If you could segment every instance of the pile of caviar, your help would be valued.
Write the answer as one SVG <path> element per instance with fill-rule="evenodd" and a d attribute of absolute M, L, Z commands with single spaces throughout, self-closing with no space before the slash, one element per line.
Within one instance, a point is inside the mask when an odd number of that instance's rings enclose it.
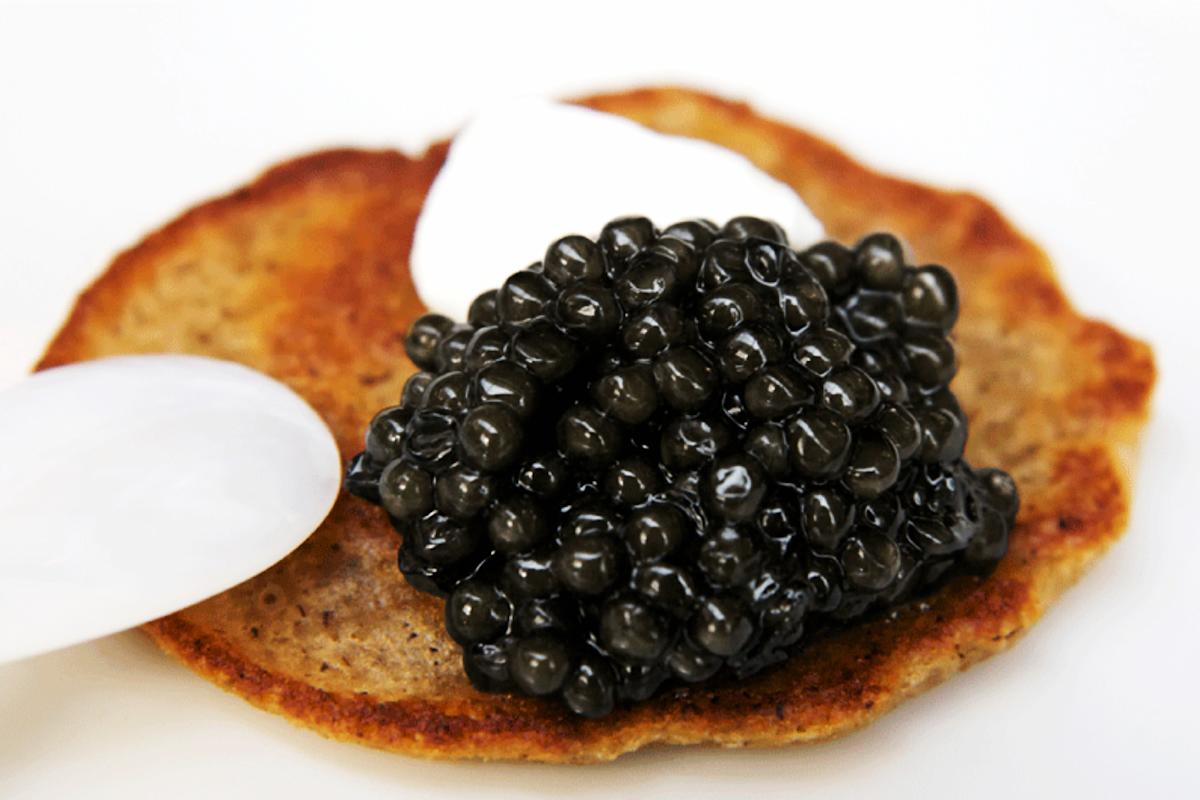
<path fill-rule="evenodd" d="M 959 312 L 955 281 L 943 266 L 906 266 L 901 244 L 888 233 L 871 234 L 851 249 L 830 240 L 795 252 L 776 223 L 742 216 L 722 226 L 694 219 L 659 230 L 645 217 L 610 221 L 596 241 L 572 234 L 551 244 L 542 260 L 474 300 L 465 325 L 431 313 L 415 321 L 406 337 L 406 350 L 420 370 L 407 381 L 398 405 L 378 412 L 345 476 L 348 490 L 383 506 L 402 537 L 399 568 L 413 587 L 445 597 L 445 628 L 462 647 L 465 672 L 479 689 L 560 697 L 573 712 L 592 718 L 652 696 L 663 684 L 748 676 L 788 657 L 814 626 L 840 625 L 904 601 L 953 575 L 988 573 L 1004 554 L 1019 502 L 1013 480 L 998 469 L 973 470 L 963 458 L 968 423 L 949 386 L 957 365 L 949 334 Z"/>

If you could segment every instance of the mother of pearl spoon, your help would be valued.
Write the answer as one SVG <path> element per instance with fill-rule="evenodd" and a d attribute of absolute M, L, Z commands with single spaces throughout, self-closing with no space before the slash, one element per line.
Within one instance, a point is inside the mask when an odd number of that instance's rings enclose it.
<path fill-rule="evenodd" d="M 341 469 L 338 448 L 326 424 L 300 397 L 278 382 L 244 366 L 191 355 L 120 356 L 40 372 L 0 394 L 0 643 L 0 662 L 26 657 L 122 630 L 186 607 L 248 579 L 289 554 L 323 521 L 337 496 Z"/>

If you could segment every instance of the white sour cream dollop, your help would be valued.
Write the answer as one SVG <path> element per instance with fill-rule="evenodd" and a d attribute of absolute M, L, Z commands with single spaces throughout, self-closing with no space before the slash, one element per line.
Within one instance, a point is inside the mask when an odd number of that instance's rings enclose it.
<path fill-rule="evenodd" d="M 738 153 L 704 141 L 656 133 L 628 119 L 579 107 L 540 100 L 520 100 L 477 115 L 453 140 L 447 160 L 432 185 L 417 223 L 411 256 L 411 271 L 418 293 L 428 308 L 456 320 L 465 320 L 470 302 L 481 292 L 500 286 L 509 275 L 541 259 L 549 243 L 572 232 L 595 238 L 605 223 L 619 216 L 644 215 L 661 227 L 684 219 L 702 217 L 721 223 L 734 216 L 749 215 L 772 219 L 783 226 L 793 247 L 804 247 L 821 239 L 823 227 L 791 188 L 767 174 Z"/>

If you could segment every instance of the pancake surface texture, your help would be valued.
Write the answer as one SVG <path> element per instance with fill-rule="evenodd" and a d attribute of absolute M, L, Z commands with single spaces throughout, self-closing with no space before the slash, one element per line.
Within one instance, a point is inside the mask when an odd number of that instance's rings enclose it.
<path fill-rule="evenodd" d="M 1122 533 L 1128 514 L 1133 449 L 1156 374 L 1148 346 L 1076 313 L 1060 291 L 1045 255 L 981 199 L 968 194 L 942 191 L 876 174 L 812 135 L 759 116 L 747 106 L 680 89 L 649 89 L 587 98 L 584 103 L 666 132 L 707 139 L 740 152 L 797 191 L 833 237 L 851 244 L 868 231 L 889 230 L 907 241 L 915 264 L 937 262 L 950 268 L 959 282 L 962 310 L 955 332 L 961 366 L 953 386 L 971 422 L 967 456 L 974 466 L 999 466 L 1016 478 L 1023 502 L 1008 554 L 990 579 L 955 581 L 921 604 L 817 640 L 783 666 L 740 683 L 669 690 L 650 701 L 595 721 L 574 717 L 557 702 L 475 692 L 460 668 L 460 651 L 443 630 L 441 601 L 408 587 L 396 568 L 397 537 L 378 508 L 343 493 L 328 520 L 296 552 L 262 575 L 205 602 L 144 626 L 162 648 L 205 677 L 249 701 L 331 737 L 426 757 L 582 762 L 607 760 L 651 743 L 757 745 L 820 740 L 857 729 L 902 701 L 1009 645 Z M 391 151 L 329 150 L 276 166 L 247 187 L 193 209 L 121 255 L 81 298 L 43 358 L 41 368 L 119 353 L 185 352 L 239 361 L 281 379 L 308 400 L 332 427 L 344 458 L 361 450 L 362 433 L 375 410 L 395 403 L 412 366 L 402 351 L 404 331 L 422 310 L 409 277 L 407 262 L 415 220 L 447 148 L 443 142 L 416 159 Z"/>

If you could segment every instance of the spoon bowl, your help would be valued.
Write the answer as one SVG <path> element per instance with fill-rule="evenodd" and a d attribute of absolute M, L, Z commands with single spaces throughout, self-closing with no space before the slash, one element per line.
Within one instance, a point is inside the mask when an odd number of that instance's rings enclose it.
<path fill-rule="evenodd" d="M 312 408 L 286 386 L 247 367 L 214 359 L 177 355 L 114 357 L 40 372 L 0 394 L 0 611 L 6 621 L 0 641 L 0 662 L 26 657 L 122 630 L 191 605 L 258 574 L 296 548 L 326 517 L 339 491 L 340 457 L 332 433 Z"/>

